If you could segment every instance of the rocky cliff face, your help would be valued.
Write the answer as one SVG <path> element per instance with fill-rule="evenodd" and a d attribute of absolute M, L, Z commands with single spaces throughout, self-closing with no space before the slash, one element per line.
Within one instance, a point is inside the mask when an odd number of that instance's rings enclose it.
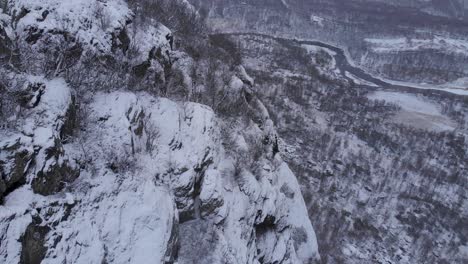
<path fill-rule="evenodd" d="M 217 46 L 205 36 L 196 36 L 180 31 L 174 43 L 170 27 L 176 25 L 179 29 L 187 25 L 180 22 L 193 14 L 191 22 L 199 22 L 192 7 L 185 2 L 163 1 L 138 5 L 118 0 L 100 1 L 83 0 L 70 2 L 49 0 L 40 2 L 20 1 L 9 2 L 0 24 L 0 45 L 3 58 L 16 57 L 2 68 L 1 82 L 0 193 L 0 261 L 6 263 L 139 263 L 151 261 L 155 263 L 313 263 L 319 259 L 316 237 L 296 178 L 278 152 L 279 137 L 268 111 L 253 91 L 254 81 L 226 48 Z M 161 17 L 141 19 L 141 12 L 151 9 Z M 160 22 L 174 22 L 167 27 Z"/>

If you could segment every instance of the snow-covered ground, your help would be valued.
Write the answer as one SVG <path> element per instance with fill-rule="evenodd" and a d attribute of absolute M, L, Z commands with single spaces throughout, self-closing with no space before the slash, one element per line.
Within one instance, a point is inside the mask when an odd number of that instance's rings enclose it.
<path fill-rule="evenodd" d="M 454 130 L 456 128 L 456 124 L 449 118 L 441 113 L 440 106 L 434 103 L 412 94 L 395 92 L 377 91 L 368 95 L 368 98 L 374 100 L 383 100 L 387 102 L 395 104 L 401 107 L 401 111 L 393 117 L 392 121 L 419 128 L 440 131 Z"/>
<path fill-rule="evenodd" d="M 308 51 L 310 53 L 317 53 L 321 51 L 325 51 L 326 52 L 331 56 L 336 56 L 336 52 L 333 51 L 329 49 L 321 47 L 315 45 L 303 44 L 302 47 Z"/>
<path fill-rule="evenodd" d="M 347 71 L 345 72 L 345 76 L 349 78 L 354 81 L 355 84 L 360 85 L 364 85 L 374 87 L 379 87 L 379 86 L 375 84 L 362 79 L 358 77 Z"/>
<path fill-rule="evenodd" d="M 422 83 L 422 84 L 406 82 L 398 81 L 391 80 L 383 78 L 378 78 L 386 82 L 394 85 L 405 86 L 420 89 L 425 89 L 440 90 L 455 94 L 461 95 L 468 96 L 468 87 L 467 78 L 463 78 L 453 82 L 444 84 L 437 85 L 429 84 Z"/>
<path fill-rule="evenodd" d="M 310 18 L 311 22 L 312 22 L 318 25 L 319 26 L 323 27 L 324 25 L 324 21 L 326 20 L 322 17 L 314 15 L 311 15 Z"/>

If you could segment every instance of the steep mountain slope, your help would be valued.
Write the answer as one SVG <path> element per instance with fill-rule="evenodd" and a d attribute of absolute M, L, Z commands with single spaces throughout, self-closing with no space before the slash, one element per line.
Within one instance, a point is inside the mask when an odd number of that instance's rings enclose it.
<path fill-rule="evenodd" d="M 256 91 L 270 112 L 282 139 L 280 150 L 299 179 L 312 222 L 317 233 L 319 249 L 323 263 L 465 263 L 468 259 L 466 254 L 468 213 L 467 194 L 467 158 L 468 143 L 467 139 L 468 109 L 466 97 L 443 94 L 427 93 L 423 90 L 381 90 L 378 85 L 357 85 L 338 69 L 332 51 L 317 46 L 301 45 L 295 41 L 252 34 L 230 36 L 240 46 L 242 58 L 247 69 L 257 81 Z"/>
<path fill-rule="evenodd" d="M 203 22 L 186 1 L 156 1 L 88 0 L 70 1 L 46 0 L 42 1 L 9 1 L 2 8 L 0 31 L 1 65 L 0 136 L 0 262 L 5 263 L 205 263 L 315 263 L 319 258 L 316 237 L 296 178 L 278 152 L 278 134 L 266 108 L 253 91 L 254 81 L 226 46 L 231 43 L 225 39 L 212 39 L 203 34 Z"/>

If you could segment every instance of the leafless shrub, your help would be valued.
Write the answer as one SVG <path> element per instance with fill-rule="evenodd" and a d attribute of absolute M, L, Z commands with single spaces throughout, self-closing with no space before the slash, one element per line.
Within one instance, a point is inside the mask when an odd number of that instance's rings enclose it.
<path fill-rule="evenodd" d="M 113 148 L 107 148 L 102 150 L 105 156 L 106 163 L 106 167 L 116 174 L 120 174 L 128 172 L 135 172 L 137 168 L 137 164 L 135 156 L 131 154 L 131 152 L 122 153 Z"/>
<path fill-rule="evenodd" d="M 95 9 L 95 17 L 99 20 L 101 28 L 105 31 L 110 27 L 111 22 L 109 16 L 105 13 L 103 4 L 99 1 L 96 1 L 95 3 L 96 5 L 94 11 Z"/>
<path fill-rule="evenodd" d="M 245 152 L 239 152 L 234 158 L 234 169 L 233 174 L 234 178 L 238 183 L 241 179 L 242 172 L 244 169 L 248 169 L 246 167 L 246 163 L 244 163 L 248 161 L 248 154 Z"/>
<path fill-rule="evenodd" d="M 255 175 L 260 175 L 258 171 L 260 167 L 260 161 L 264 154 L 264 146 L 260 142 L 249 146 L 249 150 L 237 150 L 236 154 L 233 155 L 234 161 L 234 178 L 239 181 L 243 170 L 247 170 L 251 172 Z"/>
<path fill-rule="evenodd" d="M 234 132 L 233 131 L 232 126 L 235 124 L 228 124 L 224 123 L 221 129 L 221 136 L 222 144 L 226 152 L 230 155 L 234 155 L 237 151 L 237 144 Z"/>
<path fill-rule="evenodd" d="M 330 64 L 332 60 L 333 59 L 331 55 L 322 49 L 320 49 L 315 56 L 315 60 L 317 64 L 321 67 L 324 67 Z"/>
<path fill-rule="evenodd" d="M 144 1 L 129 0 L 128 2 L 131 8 L 137 13 L 137 17 L 142 20 L 141 22 L 145 23 L 146 19 L 155 18 L 163 24 L 179 35 L 189 36 L 190 35 L 201 35 L 205 30 L 205 26 L 206 12 L 199 12 L 187 5 L 184 1 L 176 0 L 142 0 Z"/>
<path fill-rule="evenodd" d="M 189 93 L 188 87 L 186 87 L 186 85 L 184 81 L 184 74 L 181 70 L 177 69 L 173 69 L 170 74 L 166 80 L 166 91 L 169 96 L 174 97 L 185 99 L 188 97 Z"/>
<path fill-rule="evenodd" d="M 137 38 L 136 34 L 137 30 L 133 30 L 133 34 L 130 37 L 130 42 L 129 47 L 127 51 L 127 57 L 130 61 L 135 58 L 140 54 L 140 50 L 139 48 L 141 45 L 141 40 L 137 39 Z M 134 25 L 135 27 L 137 26 L 135 25 Z"/>
<path fill-rule="evenodd" d="M 21 108 L 23 103 L 25 99 L 23 89 L 25 85 L 26 80 L 10 72 L 5 69 L 0 69 L 0 127 L 7 128 L 12 128 L 15 124 L 17 118 L 11 118 L 15 115 L 18 116 L 21 112 Z"/>
<path fill-rule="evenodd" d="M 1 72 L 0 70 L 0 94 L 3 96 L 0 96 L 0 126 L 3 127 L 9 127 L 8 123 L 7 115 L 8 113 L 12 113 L 15 106 L 13 102 L 15 101 L 10 91 L 9 92 L 9 88 L 11 84 L 11 80 L 7 74 L 2 70 Z"/>
<path fill-rule="evenodd" d="M 81 92 L 94 91 L 110 91 L 121 88 L 127 88 L 129 81 L 129 65 L 109 57 L 103 57 L 91 52 L 84 52 L 81 57 L 78 63 L 64 72 L 64 77 L 71 86 L 76 89 L 81 90 Z"/>
<path fill-rule="evenodd" d="M 146 151 L 151 154 L 153 154 L 156 149 L 157 145 L 156 146 L 156 141 L 159 137 L 160 136 L 160 132 L 157 126 L 151 122 L 149 122 L 147 121 L 144 127 L 144 131 L 145 131 L 147 137 L 146 142 Z"/>
<path fill-rule="evenodd" d="M 220 34 L 218 35 L 210 35 L 209 40 L 210 47 L 212 50 L 216 50 L 216 52 L 213 52 L 209 55 L 228 64 L 236 66 L 242 64 L 242 58 L 239 46 L 231 39 L 225 35 Z"/>
<path fill-rule="evenodd" d="M 221 61 L 211 58 L 207 62 L 207 68 L 205 77 L 204 82 L 205 91 L 201 96 L 202 103 L 209 105 L 215 112 L 222 113 L 227 113 L 231 110 L 234 110 L 234 105 L 239 102 L 236 102 L 237 96 L 233 94 L 230 90 L 229 84 L 231 79 L 233 75 L 233 72 L 229 70 L 229 66 L 225 65 Z"/>

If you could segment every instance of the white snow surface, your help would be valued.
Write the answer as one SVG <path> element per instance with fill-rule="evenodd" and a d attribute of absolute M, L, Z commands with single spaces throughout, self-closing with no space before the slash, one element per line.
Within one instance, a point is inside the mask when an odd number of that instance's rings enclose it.
<path fill-rule="evenodd" d="M 379 86 L 375 84 L 362 79 L 347 71 L 345 71 L 345 76 L 349 78 L 354 81 L 355 84 L 361 85 L 365 85 L 375 87 L 379 87 Z"/>
<path fill-rule="evenodd" d="M 325 26 L 324 25 L 324 21 L 326 20 L 322 17 L 315 15 L 311 15 L 310 18 L 311 21 L 315 23 L 321 27 Z"/>
<path fill-rule="evenodd" d="M 441 113 L 441 109 L 439 105 L 412 94 L 402 93 L 396 92 L 378 91 L 368 95 L 368 99 L 380 100 L 384 100 L 390 103 L 393 103 L 401 107 L 401 111 L 393 118 L 394 121 L 418 128 L 440 131 L 454 130 L 456 126 L 455 122 Z"/>
<path fill-rule="evenodd" d="M 377 77 L 380 79 L 386 82 L 394 85 L 398 85 L 410 87 L 420 89 L 427 89 L 440 90 L 459 95 L 468 96 L 468 87 L 467 80 L 468 78 L 463 78 L 456 80 L 456 81 L 438 85 L 422 83 L 414 83 L 399 81 L 390 80 L 385 78 Z"/>
<path fill-rule="evenodd" d="M 136 61 L 141 62 L 147 59 L 150 51 L 155 47 L 159 47 L 162 48 L 163 53 L 170 50 L 170 46 L 166 37 L 167 35 L 172 33 L 167 27 L 157 22 L 153 22 L 153 23 L 136 27 L 132 23 L 128 27 L 128 32 L 131 42 L 135 49 L 134 51 L 137 55 Z"/>

